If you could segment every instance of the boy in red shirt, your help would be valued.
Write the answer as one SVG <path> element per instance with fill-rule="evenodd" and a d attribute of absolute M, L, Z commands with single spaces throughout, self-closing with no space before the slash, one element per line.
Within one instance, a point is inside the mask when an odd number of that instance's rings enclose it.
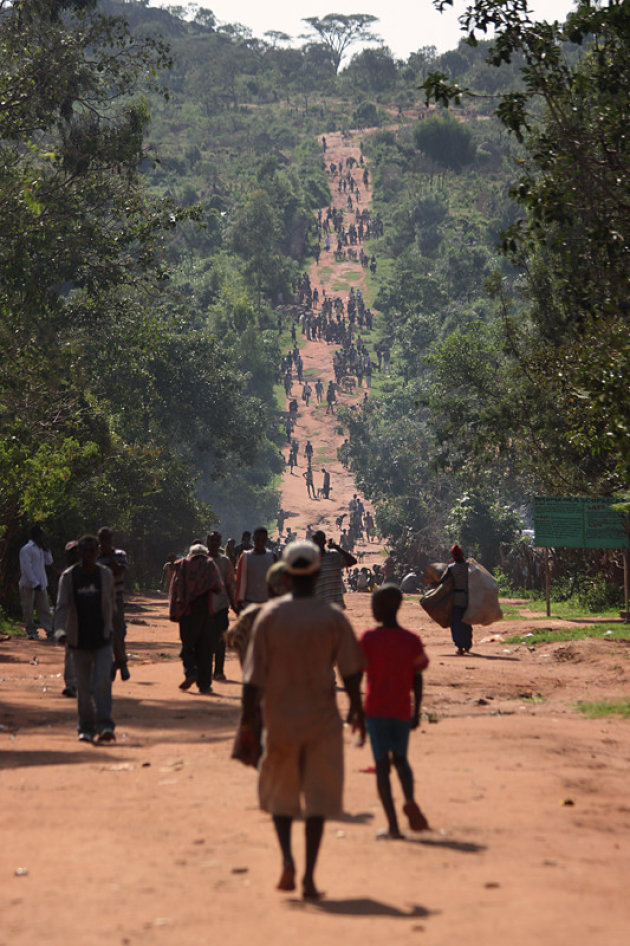
<path fill-rule="evenodd" d="M 374 593 L 372 599 L 372 612 L 379 626 L 364 633 L 360 641 L 367 663 L 367 690 L 365 700 L 366 723 L 375 761 L 378 793 L 388 820 L 388 831 L 378 836 L 402 839 L 391 792 L 390 769 L 392 762 L 398 774 L 405 799 L 403 809 L 413 831 L 427 830 L 429 825 L 414 798 L 414 777 L 407 758 L 407 752 L 410 730 L 418 728 L 422 693 L 422 672 L 429 664 L 420 636 L 400 627 L 397 621 L 397 614 L 403 597 L 399 588 L 392 584 L 383 586 Z M 410 693 L 413 689 L 414 707 L 411 713 Z"/>

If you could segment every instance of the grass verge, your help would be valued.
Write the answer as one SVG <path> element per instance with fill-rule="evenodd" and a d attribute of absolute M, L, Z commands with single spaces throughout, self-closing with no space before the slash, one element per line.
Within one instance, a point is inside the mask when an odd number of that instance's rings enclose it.
<path fill-rule="evenodd" d="M 16 621 L 8 616 L 0 608 L 0 633 L 15 637 L 25 637 L 26 635 L 22 626 Z"/>
<path fill-rule="evenodd" d="M 625 699 L 616 701 L 598 701 L 592 702 L 578 701 L 577 705 L 577 709 L 589 718 L 599 718 L 612 715 L 617 715 L 626 718 L 630 718 L 630 699 Z"/>
<path fill-rule="evenodd" d="M 602 618 L 619 618 L 619 607 L 600 610 L 596 615 L 592 615 L 585 613 L 585 609 L 576 603 L 575 599 L 568 600 L 559 602 L 551 601 L 551 608 L 552 612 L 551 617 L 555 618 L 572 620 L 577 619 L 592 620 L 597 617 Z M 533 597 L 522 604 L 514 606 L 517 613 L 530 611 L 539 612 L 546 612 L 546 601 L 544 597 Z"/>
<path fill-rule="evenodd" d="M 523 644 L 534 645 L 553 642 L 558 642 L 597 638 L 603 638 L 619 640 L 630 640 L 630 626 L 619 622 L 612 623 L 604 622 L 569 628 L 556 629 L 548 628 L 540 628 L 526 635 L 518 635 L 506 638 L 504 642 L 510 644 Z"/>

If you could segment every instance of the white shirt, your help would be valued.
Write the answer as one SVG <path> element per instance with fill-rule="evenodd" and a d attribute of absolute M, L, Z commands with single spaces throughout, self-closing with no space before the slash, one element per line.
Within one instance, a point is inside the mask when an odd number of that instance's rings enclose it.
<path fill-rule="evenodd" d="M 41 548 L 32 539 L 22 547 L 19 554 L 20 568 L 20 586 L 32 588 L 39 586 L 45 590 L 48 584 L 45 566 L 53 563 L 52 553 Z"/>

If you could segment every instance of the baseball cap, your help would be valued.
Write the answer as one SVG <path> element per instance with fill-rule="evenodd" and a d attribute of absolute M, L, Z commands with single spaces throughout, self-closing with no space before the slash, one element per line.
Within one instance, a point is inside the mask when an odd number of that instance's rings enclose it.
<path fill-rule="evenodd" d="M 290 543 L 285 549 L 283 553 L 283 559 L 288 573 L 294 575 L 305 575 L 312 574 L 319 570 L 320 566 L 320 550 L 314 543 L 306 540 Z"/>

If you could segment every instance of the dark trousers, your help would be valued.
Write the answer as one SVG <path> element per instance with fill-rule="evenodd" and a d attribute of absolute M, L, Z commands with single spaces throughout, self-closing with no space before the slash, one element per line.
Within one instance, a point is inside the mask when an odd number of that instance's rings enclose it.
<path fill-rule="evenodd" d="M 101 648 L 94 650 L 73 649 L 72 653 L 77 687 L 78 719 L 78 731 L 92 735 L 107 730 L 114 731 L 114 723 L 112 717 L 112 682 L 111 678 L 112 658 L 112 646 L 108 644 Z"/>
<path fill-rule="evenodd" d="M 214 674 L 223 674 L 225 661 L 226 647 L 224 633 L 228 628 L 229 624 L 228 608 L 217 611 L 211 618 L 213 632 L 215 636 L 214 659 Z"/>
<path fill-rule="evenodd" d="M 114 663 L 115 667 L 121 668 L 127 665 L 127 658 L 125 642 L 126 634 L 126 625 L 124 609 L 124 596 L 123 592 L 116 592 L 116 610 L 114 618 L 113 635 L 112 639 Z"/>
<path fill-rule="evenodd" d="M 470 649 L 472 645 L 472 638 L 473 630 L 471 625 L 466 623 L 462 619 L 467 607 L 454 605 L 452 610 L 451 627 L 452 638 L 456 647 L 466 650 Z"/>
<path fill-rule="evenodd" d="M 182 644 L 180 654 L 183 664 L 185 676 L 196 676 L 198 685 L 200 690 L 208 689 L 211 685 L 211 670 L 212 656 L 215 644 L 215 632 L 212 627 L 211 616 L 209 612 L 208 593 L 192 601 L 189 615 L 185 615 L 180 621 L 180 637 Z"/>

